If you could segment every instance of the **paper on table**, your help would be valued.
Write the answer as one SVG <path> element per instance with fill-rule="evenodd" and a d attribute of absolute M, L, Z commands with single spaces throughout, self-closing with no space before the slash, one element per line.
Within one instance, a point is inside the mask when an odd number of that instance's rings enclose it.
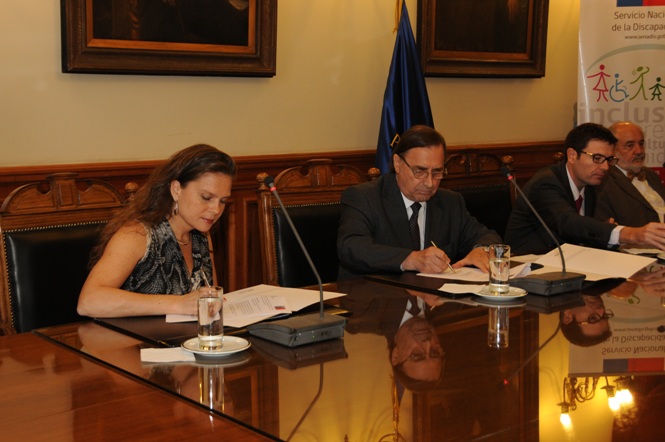
<path fill-rule="evenodd" d="M 193 353 L 186 351 L 179 347 L 173 348 L 143 348 L 140 350 L 141 362 L 156 363 L 181 362 L 191 362 L 195 361 L 195 357 Z"/>
<path fill-rule="evenodd" d="M 277 315 L 288 314 L 318 302 L 320 297 L 320 291 L 304 289 L 281 287 L 262 284 L 224 294 L 224 325 L 238 328 L 246 326 Z M 166 315 L 166 322 L 185 322 L 198 320 L 195 315 Z M 345 294 L 323 291 L 324 300 L 345 296 Z"/>
<path fill-rule="evenodd" d="M 232 327 L 243 327 L 252 323 L 258 322 L 264 319 L 280 315 L 288 315 L 292 311 L 286 307 L 286 299 L 281 296 L 254 295 L 230 301 L 227 298 L 224 303 L 223 317 L 224 325 Z M 167 315 L 166 322 L 192 322 L 197 320 L 197 315 Z"/>
<path fill-rule="evenodd" d="M 488 282 L 488 274 L 475 267 L 464 267 L 456 269 L 456 273 L 449 272 L 432 274 L 430 273 L 419 273 L 418 275 L 420 276 L 437 278 L 473 282 Z M 510 277 L 513 278 L 521 275 L 523 271 L 527 272 L 530 268 L 530 264 L 526 263 L 514 267 L 510 269 Z"/>
<path fill-rule="evenodd" d="M 567 271 L 585 274 L 588 281 L 596 281 L 608 278 L 628 278 L 643 268 L 654 262 L 656 258 L 628 254 L 614 251 L 590 248 L 565 243 L 561 246 L 565 259 Z M 533 272 L 538 273 L 550 271 L 554 268 L 556 272 L 561 270 L 561 261 L 558 249 L 554 249 L 535 262 L 548 267 Z"/>
<path fill-rule="evenodd" d="M 654 248 L 645 248 L 635 247 L 623 248 L 623 246 L 620 250 L 627 253 L 638 255 L 656 255 L 662 252 L 660 249 Z"/>
<path fill-rule="evenodd" d="M 438 290 L 444 291 L 448 293 L 457 294 L 470 293 L 477 294 L 487 285 L 465 284 L 446 283 Z"/>

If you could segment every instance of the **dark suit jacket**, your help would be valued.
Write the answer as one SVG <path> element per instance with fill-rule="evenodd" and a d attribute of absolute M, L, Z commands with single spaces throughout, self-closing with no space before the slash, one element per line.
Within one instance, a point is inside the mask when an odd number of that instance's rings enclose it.
<path fill-rule="evenodd" d="M 560 243 L 568 243 L 606 249 L 614 225 L 593 219 L 596 203 L 596 190 L 591 186 L 585 187 L 584 206 L 586 217 L 578 214 L 566 171 L 566 162 L 542 169 L 536 173 L 523 189 L 526 196 Z M 545 253 L 557 246 L 529 208 L 524 200 L 520 195 L 509 219 L 505 237 L 506 242 L 511 246 L 513 254 Z"/>
<path fill-rule="evenodd" d="M 611 167 L 609 173 L 604 182 L 599 188 L 598 202 L 594 218 L 605 221 L 612 217 L 617 224 L 633 227 L 640 227 L 651 222 L 660 222 L 658 214 L 621 170 L 616 167 Z M 665 200 L 665 189 L 659 177 L 652 169 L 646 168 L 646 182 Z"/>
<path fill-rule="evenodd" d="M 347 188 L 343 193 L 341 199 L 341 217 L 338 231 L 337 248 L 340 263 L 339 280 L 352 276 L 372 273 L 401 272 L 400 265 L 412 251 L 407 213 L 394 173 L 389 173 L 376 180 Z M 456 192 L 440 189 L 427 203 L 426 222 L 424 238 L 427 246 L 433 241 L 455 262 L 463 258 L 477 245 L 487 245 L 501 242 L 500 236 L 484 226 L 468 213 L 462 196 Z"/>

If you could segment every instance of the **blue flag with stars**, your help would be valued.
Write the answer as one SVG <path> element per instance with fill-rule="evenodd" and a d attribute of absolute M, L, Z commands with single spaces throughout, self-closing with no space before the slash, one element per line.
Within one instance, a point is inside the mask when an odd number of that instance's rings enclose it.
<path fill-rule="evenodd" d="M 375 163 L 383 174 L 390 170 L 392 144 L 397 142 L 401 134 L 411 126 L 420 124 L 433 127 L 433 121 L 429 100 L 412 29 L 410 23 L 406 3 L 403 1 L 396 40 L 385 92 Z"/>

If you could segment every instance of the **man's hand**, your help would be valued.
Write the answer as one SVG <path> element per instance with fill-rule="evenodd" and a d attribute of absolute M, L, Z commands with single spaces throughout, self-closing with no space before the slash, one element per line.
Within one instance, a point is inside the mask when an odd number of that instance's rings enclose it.
<path fill-rule="evenodd" d="M 485 249 L 481 247 L 477 247 L 472 250 L 465 258 L 453 264 L 453 268 L 460 268 L 466 266 L 472 265 L 487 273 L 489 272 L 489 252 L 485 251 Z"/>
<path fill-rule="evenodd" d="M 665 251 L 665 224 L 653 222 L 639 228 L 631 227 L 625 227 L 621 230 L 619 239 L 621 244 L 632 244 L 653 246 L 661 250 Z"/>
<path fill-rule="evenodd" d="M 450 259 L 445 252 L 438 248 L 433 246 L 422 250 L 411 252 L 402 263 L 402 269 L 407 270 L 413 270 L 424 273 L 442 273 L 447 270 L 449 270 L 448 265 L 450 263 Z"/>

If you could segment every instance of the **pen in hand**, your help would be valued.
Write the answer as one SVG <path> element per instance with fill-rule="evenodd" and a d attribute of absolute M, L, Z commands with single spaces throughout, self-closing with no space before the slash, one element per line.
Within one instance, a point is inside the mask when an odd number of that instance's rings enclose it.
<path fill-rule="evenodd" d="M 451 273 L 456 273 L 455 269 L 451 266 L 450 262 L 447 263 L 448 268 L 453 272 Z M 431 241 L 432 246 L 433 246 L 438 249 L 439 249 L 437 245 L 433 242 L 435 241 Z"/>

